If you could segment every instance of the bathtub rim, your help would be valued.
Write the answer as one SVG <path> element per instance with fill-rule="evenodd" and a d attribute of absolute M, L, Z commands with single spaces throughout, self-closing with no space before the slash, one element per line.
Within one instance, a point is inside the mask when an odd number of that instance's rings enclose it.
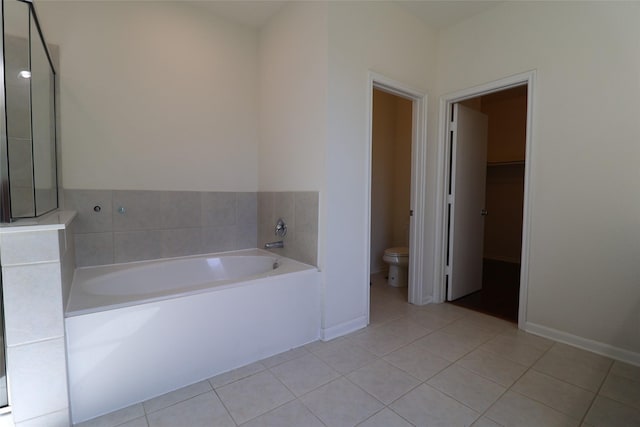
<path fill-rule="evenodd" d="M 222 291 L 234 287 L 249 286 L 260 280 L 265 280 L 283 275 L 295 274 L 300 272 L 313 270 L 320 272 L 319 268 L 305 263 L 258 248 L 252 248 L 238 250 L 153 259 L 93 266 L 77 267 L 74 272 L 69 295 L 64 305 L 64 318 L 68 318 L 127 307 L 169 299 L 182 298 L 201 293 Z M 79 285 L 76 279 L 78 271 L 110 270 L 109 272 L 121 271 L 146 265 L 158 264 L 178 260 L 214 257 L 223 257 L 237 256 L 265 256 L 277 260 L 280 264 L 278 269 L 265 273 L 243 277 L 239 279 L 232 279 L 216 281 L 190 287 L 178 292 L 174 291 L 159 292 L 150 296 L 129 296 L 129 300 L 111 297 L 122 301 L 104 304 L 92 304 L 88 307 L 71 300 L 79 291 L 74 292 Z M 89 294 L 89 298 L 106 300 L 108 296 L 93 295 Z M 72 302 L 82 307 L 78 308 L 69 307 Z"/>

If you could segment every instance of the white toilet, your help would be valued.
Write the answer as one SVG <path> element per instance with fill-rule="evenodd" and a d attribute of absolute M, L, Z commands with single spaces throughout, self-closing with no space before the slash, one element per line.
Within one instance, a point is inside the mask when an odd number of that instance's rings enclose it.
<path fill-rule="evenodd" d="M 395 287 L 403 287 L 408 285 L 408 274 L 409 252 L 408 247 L 395 247 L 384 250 L 383 260 L 389 264 L 388 281 L 388 285 Z"/>

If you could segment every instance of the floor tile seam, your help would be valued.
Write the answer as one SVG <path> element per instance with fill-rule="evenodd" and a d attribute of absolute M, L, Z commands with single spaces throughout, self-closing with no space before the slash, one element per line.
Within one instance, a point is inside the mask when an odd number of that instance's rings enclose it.
<path fill-rule="evenodd" d="M 579 350 L 586 353 L 591 356 L 596 356 L 600 358 L 608 359 L 608 365 L 602 368 L 598 367 L 599 362 L 592 363 L 586 359 L 581 360 L 581 356 L 575 357 L 570 355 L 562 354 L 555 354 L 554 356 L 567 361 L 571 361 L 579 363 L 580 365 L 595 371 L 604 371 L 609 372 L 613 365 L 615 360 L 592 352 L 578 347 L 574 347 L 564 343 L 556 341 L 553 346 L 548 350 L 550 350 L 557 344 L 571 347 L 573 349 Z"/>
<path fill-rule="evenodd" d="M 549 405 L 534 398 L 517 391 L 510 388 L 509 390 L 513 393 L 515 393 L 527 399 L 531 400 L 544 406 L 572 420 L 578 421 L 578 426 L 582 424 L 588 410 L 586 410 L 584 415 L 581 416 L 581 418 L 577 418 L 560 410 Z"/>
<path fill-rule="evenodd" d="M 224 401 L 218 393 L 216 389 L 214 387 L 213 391 L 214 395 L 215 395 L 230 418 L 236 426 L 240 425 L 237 421 L 233 416 L 230 410 L 227 406 Z"/>
<path fill-rule="evenodd" d="M 493 357 L 497 357 L 500 361 L 502 363 L 506 362 L 515 364 L 521 367 L 527 371 L 531 368 L 531 367 L 517 361 L 512 360 L 501 355 L 479 347 L 483 347 L 481 345 L 472 352 L 478 351 L 486 353 Z M 456 363 L 461 361 L 465 358 L 461 358 Z M 476 373 L 479 375 L 483 376 L 482 374 Z M 519 376 L 518 379 L 520 378 Z"/>
<path fill-rule="evenodd" d="M 572 383 L 565 379 L 556 377 L 556 376 L 550 373 L 545 372 L 538 369 L 533 365 L 529 370 L 533 371 L 541 375 L 543 375 L 552 379 L 571 386 L 590 393 L 593 394 L 598 394 L 598 392 L 584 387 L 580 385 Z M 606 374 L 601 383 L 601 385 L 597 388 L 599 389 L 606 379 Z"/>
<path fill-rule="evenodd" d="M 386 407 L 387 407 L 391 410 L 393 410 L 389 407 L 408 394 L 420 387 L 426 384 L 426 381 L 422 381 L 418 379 L 418 383 L 414 386 L 413 386 L 407 391 L 403 393 L 399 396 L 387 404 L 381 401 L 373 396 L 376 400 Z M 356 386 L 362 389 L 363 388 L 354 383 Z M 367 394 L 372 395 L 369 393 L 363 389 Z"/>
<path fill-rule="evenodd" d="M 356 387 L 365 393 L 370 397 L 374 399 L 377 402 L 386 407 L 387 405 L 362 387 L 356 383 L 350 380 L 347 376 L 343 376 L 343 378 Z M 422 384 L 418 384 L 417 386 L 411 389 L 412 390 L 417 387 L 421 385 Z M 330 382 L 332 382 L 338 380 L 338 377 L 337 379 L 336 379 Z M 404 392 L 403 396 L 406 394 Z M 394 399 L 394 403 L 396 399 Z M 392 401 L 390 404 L 393 403 Z"/>
<path fill-rule="evenodd" d="M 356 427 L 360 426 L 386 409 L 390 411 L 405 421 L 410 425 L 416 427 L 416 425 L 401 415 L 399 414 L 390 407 L 393 402 L 388 405 L 385 405 L 384 407 L 370 415 L 370 416 L 358 423 L 355 427 Z"/>
<path fill-rule="evenodd" d="M 619 374 L 620 373 L 613 372 L 612 368 L 607 374 L 605 378 L 605 380 L 611 376 L 619 378 L 624 380 L 629 381 L 640 386 L 640 379 L 631 378 L 627 376 Z"/>
<path fill-rule="evenodd" d="M 415 376 L 401 367 L 396 365 L 392 362 L 384 359 L 385 358 L 379 358 L 390 364 L 396 368 L 402 371 L 413 378 L 414 378 L 424 383 L 428 381 L 432 378 L 451 366 L 457 362 L 450 362 L 446 359 L 442 358 L 440 359 L 447 361 L 448 365 L 440 369 L 428 378 L 424 380 Z"/>
<path fill-rule="evenodd" d="M 459 400 L 451 394 L 433 385 L 428 383 L 428 380 L 423 383 L 430 387 L 452 399 L 464 406 L 481 415 L 473 421 L 475 422 L 478 419 L 483 416 L 483 414 L 487 411 L 506 393 L 508 389 L 503 386 L 500 387 L 505 388 L 495 400 L 486 408 L 482 411 L 472 407 L 470 405 L 463 402 Z"/>
<path fill-rule="evenodd" d="M 476 420 L 476 421 L 480 419 L 485 416 L 492 421 L 502 426 L 503 425 L 496 420 L 487 415 L 487 414 L 491 409 L 493 407 L 510 391 L 515 392 L 512 388 L 532 367 L 528 367 L 510 386 L 505 388 L 505 389 L 491 405 L 487 408 L 481 414 Z"/>
<path fill-rule="evenodd" d="M 148 411 L 143 404 L 155 398 L 150 399 L 146 401 L 140 402 L 142 406 L 145 416 L 171 407 L 185 402 L 194 398 L 213 391 L 215 390 L 208 380 L 204 380 L 191 384 L 192 385 L 206 381 L 211 388 L 211 389 L 198 393 L 187 398 L 182 399 L 174 402 L 168 405 L 154 410 Z M 164 394 L 156 397 L 161 397 L 166 395 Z M 189 387 L 190 385 L 184 386 Z M 168 392 L 168 394 L 172 392 Z"/>
<path fill-rule="evenodd" d="M 212 383 L 212 381 L 215 377 L 208 378 L 206 381 L 207 381 L 213 390 L 215 390 L 235 383 L 239 381 L 243 380 L 260 373 L 266 371 L 264 370 L 268 370 L 268 368 L 264 367 L 264 369 L 252 373 L 238 378 L 224 384 L 218 385 L 217 386 Z M 232 371 L 228 371 L 221 374 L 219 375 L 222 375 Z M 239 368 L 235 368 L 238 369 L 243 368 L 241 367 Z M 244 365 L 247 366 L 249 365 Z"/>
<path fill-rule="evenodd" d="M 610 375 L 619 376 L 612 372 L 613 366 L 613 362 L 608 371 L 600 385 L 597 392 L 595 394 L 594 398 L 590 404 L 589 411 L 595 400 L 598 396 L 601 396 L 623 405 L 627 407 L 635 409 L 636 411 L 640 411 L 640 405 L 636 406 L 619 400 L 618 399 L 602 393 L 602 389 L 606 380 Z M 585 416 L 586 419 L 586 413 Z"/>
<path fill-rule="evenodd" d="M 470 409 L 472 411 L 477 414 L 476 418 L 471 422 L 474 423 L 482 417 L 485 412 L 499 400 L 506 391 L 502 394 L 493 402 L 489 406 L 485 411 L 481 411 L 474 408 L 460 401 L 456 398 L 448 393 L 432 385 L 426 381 L 413 389 L 425 385 L 431 388 L 437 392 L 453 400 L 466 408 Z M 396 402 L 398 400 L 397 398 L 394 402 L 390 403 L 390 405 Z"/>
<path fill-rule="evenodd" d="M 297 401 L 301 404 L 324 426 L 327 425 L 321 421 L 311 409 L 306 406 L 302 400 L 294 395 L 294 399 L 289 400 L 263 413 L 249 419 L 240 424 L 232 417 L 231 417 L 236 426 L 240 427 L 245 426 L 256 419 L 267 415 L 272 413 L 286 405 L 291 403 Z M 282 426 L 285 427 L 287 426 Z"/>
<path fill-rule="evenodd" d="M 312 389 L 305 392 L 299 395 L 298 395 L 288 386 L 284 382 L 276 373 L 271 371 L 270 368 L 267 369 L 276 379 L 281 384 L 293 395 L 296 400 L 303 396 L 314 391 L 323 386 L 335 380 L 345 376 L 341 373 L 334 369 L 323 361 L 322 361 L 329 369 L 338 375 L 337 377 L 334 377 L 327 381 L 321 384 L 316 386 Z"/>
<path fill-rule="evenodd" d="M 254 363 L 261 363 L 264 367 L 265 369 L 269 369 L 274 368 L 284 363 L 300 358 L 307 354 L 305 354 L 294 356 L 289 359 L 284 360 L 275 364 L 276 365 L 269 366 L 263 363 L 265 361 L 271 358 L 271 357 L 275 357 L 281 354 L 283 354 L 281 352 L 270 357 L 260 360 Z M 314 354 L 309 350 L 305 348 L 303 347 L 305 346 L 301 346 L 289 350 L 284 352 L 283 353 L 285 353 L 289 351 L 297 350 L 302 349 L 306 350 L 309 354 L 310 353 Z"/>
<path fill-rule="evenodd" d="M 476 375 L 502 388 L 508 389 L 516 383 L 514 382 L 511 386 L 507 386 L 503 385 L 492 379 L 484 376 L 484 375 L 479 374 L 463 366 L 460 365 L 456 365 L 463 359 L 458 359 L 458 360 L 450 365 L 450 367 L 455 365 L 459 368 L 464 370 L 474 375 Z"/>

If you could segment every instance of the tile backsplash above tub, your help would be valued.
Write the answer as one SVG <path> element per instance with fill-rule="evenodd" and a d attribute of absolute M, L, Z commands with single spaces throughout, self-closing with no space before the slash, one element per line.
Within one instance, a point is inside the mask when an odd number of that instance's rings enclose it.
<path fill-rule="evenodd" d="M 65 208 L 75 210 L 78 214 L 75 225 L 76 261 L 79 267 L 171 257 L 252 248 L 257 246 L 257 192 L 205 192 L 171 191 L 83 190 L 65 190 Z"/>
<path fill-rule="evenodd" d="M 277 218 L 283 217 L 289 226 L 284 249 L 275 252 L 308 264 L 317 265 L 318 219 L 318 192 L 206 192 L 184 191 L 92 190 L 68 190 L 64 191 L 65 209 L 78 211 L 75 223 L 76 262 L 78 267 L 219 252 L 259 247 L 263 248 L 265 242 L 279 240 L 272 234 Z"/>

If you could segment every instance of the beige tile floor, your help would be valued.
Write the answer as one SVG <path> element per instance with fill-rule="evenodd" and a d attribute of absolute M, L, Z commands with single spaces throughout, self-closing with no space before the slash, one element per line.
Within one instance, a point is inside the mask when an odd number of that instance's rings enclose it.
<path fill-rule="evenodd" d="M 513 324 L 448 304 L 415 307 L 406 303 L 406 291 L 388 287 L 381 276 L 374 276 L 371 291 L 371 325 L 365 329 L 329 342 L 315 342 L 87 422 L 80 426 L 172 427 L 229 426 L 264 427 L 365 426 L 369 427 L 436 426 L 640 426 L 640 368 L 519 331 Z"/>

